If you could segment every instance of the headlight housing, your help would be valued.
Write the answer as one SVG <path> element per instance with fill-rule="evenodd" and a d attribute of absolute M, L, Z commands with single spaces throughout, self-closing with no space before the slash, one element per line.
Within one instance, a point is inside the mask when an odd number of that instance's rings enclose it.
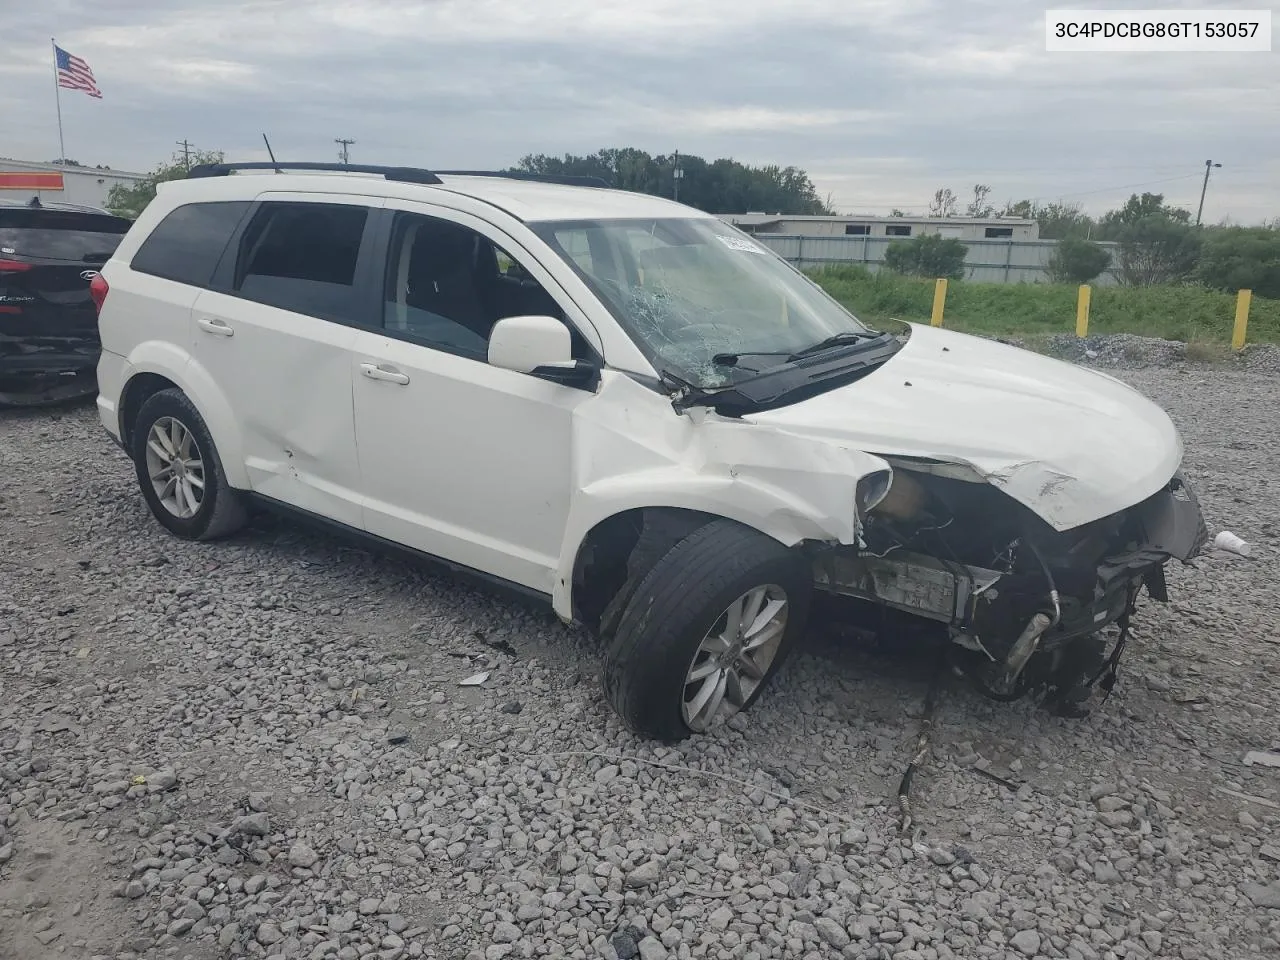
<path fill-rule="evenodd" d="M 870 472 L 859 479 L 856 485 L 855 494 L 855 504 L 858 516 L 863 518 L 872 509 L 883 500 L 888 493 L 893 481 L 893 471 L 887 468 Z"/>

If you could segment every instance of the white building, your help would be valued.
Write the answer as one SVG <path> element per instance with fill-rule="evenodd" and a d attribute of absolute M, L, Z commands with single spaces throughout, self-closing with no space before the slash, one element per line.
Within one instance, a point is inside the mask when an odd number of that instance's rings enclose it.
<path fill-rule="evenodd" d="M 144 179 L 147 175 L 101 167 L 65 166 L 58 163 L 24 161 L 0 158 L 0 196 L 26 201 L 38 196 L 42 202 L 54 201 L 102 208 L 106 206 L 107 197 L 111 187 L 118 184 L 131 186 Z"/>
<path fill-rule="evenodd" d="M 952 217 L 942 218 L 839 215 L 835 216 L 801 216 L 755 213 L 720 216 L 726 221 L 749 233 L 813 237 L 851 236 L 860 237 L 887 237 L 891 239 L 906 239 L 928 234 L 935 234 L 967 241 L 988 239 L 1001 240 L 1039 240 L 1038 224 L 1036 220 L 1008 217 L 990 217 L 984 218 Z"/>

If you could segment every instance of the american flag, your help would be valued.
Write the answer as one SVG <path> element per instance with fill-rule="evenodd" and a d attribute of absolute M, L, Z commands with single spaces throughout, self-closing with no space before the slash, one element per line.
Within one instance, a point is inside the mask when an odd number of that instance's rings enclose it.
<path fill-rule="evenodd" d="M 92 71 L 87 63 L 80 58 L 71 54 L 54 44 L 58 87 L 80 90 L 95 98 L 102 98 L 102 94 L 96 85 Z"/>

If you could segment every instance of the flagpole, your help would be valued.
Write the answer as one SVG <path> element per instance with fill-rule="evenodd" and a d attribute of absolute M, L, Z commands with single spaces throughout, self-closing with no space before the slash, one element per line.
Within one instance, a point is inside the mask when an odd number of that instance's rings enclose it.
<path fill-rule="evenodd" d="M 60 105 L 60 90 L 58 81 L 57 62 L 57 48 L 55 39 L 51 37 L 51 44 L 53 56 L 53 60 L 55 84 L 55 97 L 57 109 L 57 114 L 60 150 L 60 157 L 61 165 L 65 167 L 65 145 L 63 137 L 63 132 Z"/>

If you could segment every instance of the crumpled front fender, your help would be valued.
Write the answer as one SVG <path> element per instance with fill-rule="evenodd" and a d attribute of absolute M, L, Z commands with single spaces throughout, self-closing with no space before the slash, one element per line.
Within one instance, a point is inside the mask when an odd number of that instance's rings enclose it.
<path fill-rule="evenodd" d="M 679 416 L 672 413 L 669 400 L 623 376 L 603 382 L 601 390 L 614 394 L 609 405 L 586 404 L 576 421 L 574 449 L 583 457 L 575 466 L 575 487 L 552 594 L 555 611 L 566 620 L 572 616 L 572 579 L 578 555 L 590 531 L 606 519 L 633 509 L 666 508 L 696 511 L 743 523 L 790 547 L 805 541 L 853 544 L 859 531 L 854 498 L 858 481 L 870 472 L 892 469 L 884 460 L 829 439 L 800 436 L 782 428 L 723 417 L 699 408 Z M 640 403 L 657 405 L 666 416 L 642 417 L 594 416 L 594 409 L 617 409 Z M 650 433 L 628 428 L 639 423 L 659 423 L 663 427 Z"/>

